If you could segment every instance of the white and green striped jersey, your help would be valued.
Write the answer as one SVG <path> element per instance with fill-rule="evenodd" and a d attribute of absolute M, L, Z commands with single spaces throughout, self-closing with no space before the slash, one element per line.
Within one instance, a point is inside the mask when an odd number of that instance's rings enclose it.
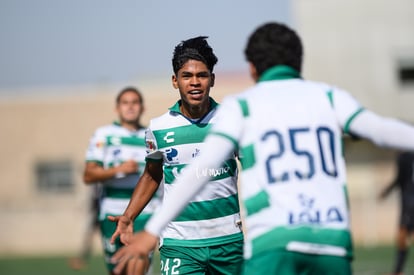
<path fill-rule="evenodd" d="M 112 124 L 104 126 L 97 129 L 90 140 L 88 149 L 86 153 L 86 162 L 95 162 L 105 168 L 109 168 L 119 165 L 124 162 L 129 160 L 133 160 L 137 162 L 139 166 L 138 172 L 131 174 L 120 174 L 115 177 L 102 182 L 103 188 L 100 215 L 100 220 L 104 219 L 106 215 L 122 215 L 127 206 L 130 198 L 139 178 L 142 174 L 145 164 L 146 149 L 145 146 L 145 129 L 140 129 L 136 131 L 131 131 L 121 126 L 117 121 Z M 152 214 L 161 201 L 158 192 L 153 200 L 147 205 L 140 216 L 141 217 Z"/>
<path fill-rule="evenodd" d="M 193 247 L 202 247 L 222 244 L 242 240 L 243 238 L 239 224 L 240 220 L 237 187 L 237 166 L 235 155 L 231 154 L 219 169 L 206 169 L 198 173 L 215 175 L 197 196 L 193 198 L 176 219 L 169 223 L 161 235 L 161 244 L 166 245 Z M 147 161 L 158 161 L 163 163 L 164 173 L 164 197 L 166 197 L 174 186 L 173 182 L 180 174 L 184 167 L 201 153 L 203 141 L 212 124 L 216 121 L 215 115 L 217 104 L 214 100 L 210 98 L 210 111 L 203 117 L 195 121 L 184 116 L 180 111 L 180 100 L 162 116 L 151 120 L 146 136 L 147 152 Z"/>
<path fill-rule="evenodd" d="M 245 257 L 249 258 L 253 255 L 272 249 L 283 248 L 292 251 L 315 254 L 343 256 L 352 256 L 349 211 L 347 201 L 346 176 L 345 164 L 342 149 L 342 138 L 353 119 L 363 110 L 358 102 L 346 92 L 321 83 L 301 80 L 296 72 L 288 67 L 279 66 L 268 71 L 257 85 L 240 94 L 225 99 L 218 114 L 220 121 L 212 128 L 212 133 L 228 138 L 239 148 L 242 166 L 240 195 L 243 206 L 242 211 L 245 230 Z"/>

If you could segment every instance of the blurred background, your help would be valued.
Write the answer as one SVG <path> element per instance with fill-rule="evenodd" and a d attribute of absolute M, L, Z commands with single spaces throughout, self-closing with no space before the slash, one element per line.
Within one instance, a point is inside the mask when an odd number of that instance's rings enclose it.
<path fill-rule="evenodd" d="M 212 0 L 205 2 L 183 0 L 163 2 L 158 1 L 60 0 L 0 0 L 0 221 L 0 256 L 71 254 L 79 250 L 87 212 L 87 191 L 81 179 L 87 142 L 95 129 L 116 119 L 114 108 L 115 95 L 124 87 L 131 85 L 138 87 L 144 93 L 146 108 L 143 122 L 161 114 L 178 99 L 178 92 L 171 87 L 171 56 L 176 43 L 194 36 L 205 35 L 219 58 L 216 68 L 216 83 L 211 95 L 220 101 L 225 95 L 235 93 L 253 84 L 248 75 L 248 68 L 242 53 L 247 37 L 258 25 L 271 20 L 284 22 L 297 30 L 303 41 L 305 49 L 303 78 L 327 82 L 347 90 L 364 105 L 382 115 L 392 116 L 414 124 L 414 2 L 410 0 L 387 1 L 383 0 L 286 0 L 228 1 Z M 392 243 L 395 237 L 399 208 L 397 192 L 381 204 L 377 199 L 379 191 L 392 180 L 395 174 L 395 151 L 380 149 L 367 142 L 346 140 L 345 154 L 347 161 L 352 224 L 355 243 L 361 246 L 374 246 Z M 100 251 L 100 244 L 97 236 L 96 251 Z"/>

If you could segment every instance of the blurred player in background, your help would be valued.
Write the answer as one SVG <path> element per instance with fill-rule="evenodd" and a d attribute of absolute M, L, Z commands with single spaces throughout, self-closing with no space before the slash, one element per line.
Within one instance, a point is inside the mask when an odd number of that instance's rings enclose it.
<path fill-rule="evenodd" d="M 180 42 L 175 48 L 172 61 L 174 74 L 172 78 L 173 87 L 179 91 L 180 100 L 163 115 L 151 120 L 146 136 L 147 154 L 145 171 L 136 188 L 127 209 L 121 217 L 116 217 L 118 224 L 115 236 L 121 235 L 121 239 L 128 243 L 127 238 L 132 235 L 131 222 L 141 211 L 160 184 L 163 177 L 165 197 L 174 189 L 173 181 L 179 177 L 184 167 L 200 154 L 203 141 L 209 129 L 217 120 L 215 115 L 218 105 L 210 96 L 210 88 L 214 86 L 215 77 L 213 69 L 218 59 L 204 37 L 197 37 Z M 165 275 L 178 274 L 215 274 L 232 275 L 240 273 L 243 257 L 243 235 L 241 230 L 237 188 L 237 164 L 234 151 L 228 153 L 216 170 L 207 172 L 215 175 L 178 218 L 168 224 L 160 239 L 161 272 Z"/>
<path fill-rule="evenodd" d="M 86 184 L 102 184 L 103 189 L 99 212 L 99 218 L 106 264 L 111 275 L 114 265 L 109 261 L 112 255 L 122 245 L 118 238 L 114 243 L 109 242 L 116 228 L 116 224 L 106 218 L 111 215 L 121 215 L 127 206 L 135 186 L 143 172 L 145 165 L 145 129 L 140 123 L 140 119 L 144 109 L 143 95 L 136 88 L 132 87 L 126 87 L 116 96 L 116 110 L 119 120 L 112 124 L 101 127 L 96 130 L 89 143 L 89 147 L 86 154 L 86 163 L 84 171 L 84 180 Z M 142 230 L 146 222 L 160 201 L 157 193 L 148 205 L 134 221 L 134 232 Z M 146 270 L 149 265 L 149 259 L 145 259 L 142 263 L 141 269 Z"/>
<path fill-rule="evenodd" d="M 245 50 L 245 55 L 250 67 L 251 76 L 258 83 L 249 89 L 237 95 L 225 98 L 219 108 L 216 122 L 206 138 L 200 156 L 185 169 L 164 201 L 159 211 L 147 224 L 144 231 L 130 238 L 129 245 L 119 250 L 112 259 L 119 262 L 115 271 L 122 270 L 127 262 L 136 262 L 156 245 L 157 237 L 168 222 L 179 214 L 189 200 L 206 186 L 209 177 L 201 171 L 217 168 L 233 150 L 239 149 L 242 167 L 240 192 L 245 237 L 243 274 L 284 275 L 306 274 L 311 275 L 331 274 L 342 275 L 352 274 L 351 264 L 353 252 L 346 181 L 346 172 L 342 139 L 344 134 L 351 133 L 355 136 L 367 139 L 380 146 L 414 150 L 414 127 L 397 120 L 382 117 L 366 109 L 347 92 L 327 84 L 303 79 L 301 75 L 302 55 L 302 43 L 295 31 L 281 23 L 268 23 L 259 27 L 250 35 Z"/>
<path fill-rule="evenodd" d="M 395 259 L 395 263 L 392 275 L 402 275 L 405 264 L 408 257 L 410 239 L 414 232 L 414 152 L 401 152 L 397 158 L 397 171 L 396 178 L 387 186 L 383 190 L 380 194 L 380 199 L 384 199 L 395 189 L 399 189 L 400 193 L 400 214 L 399 225 L 397 233 L 396 243 L 397 249 Z"/>

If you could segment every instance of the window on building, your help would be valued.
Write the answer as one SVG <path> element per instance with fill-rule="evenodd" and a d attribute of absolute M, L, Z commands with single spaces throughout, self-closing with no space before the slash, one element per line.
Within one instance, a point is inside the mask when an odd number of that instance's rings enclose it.
<path fill-rule="evenodd" d="M 68 160 L 60 160 L 58 161 L 39 161 L 36 165 L 35 169 L 37 182 L 37 188 L 40 192 L 49 193 L 65 193 L 74 191 L 73 167 L 72 163 Z"/>
<path fill-rule="evenodd" d="M 398 63 L 398 79 L 400 84 L 405 85 L 414 85 L 414 58 L 410 58 L 412 59 L 408 59 L 400 60 Z"/>

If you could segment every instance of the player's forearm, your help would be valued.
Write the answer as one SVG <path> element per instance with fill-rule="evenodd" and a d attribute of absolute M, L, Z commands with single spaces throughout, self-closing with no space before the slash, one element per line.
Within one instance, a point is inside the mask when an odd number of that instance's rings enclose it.
<path fill-rule="evenodd" d="M 171 190 L 171 192 L 165 198 L 160 209 L 152 217 L 147 224 L 146 231 L 154 235 L 158 236 L 168 223 L 175 218 L 202 187 L 206 183 L 210 180 L 210 177 L 204 173 L 199 173 L 201 171 L 219 168 L 222 164 L 229 156 L 233 150 L 233 144 L 227 139 L 222 137 L 210 135 L 206 140 L 203 146 L 201 155 L 193 162 L 186 167 L 174 183 L 176 185 Z"/>
<path fill-rule="evenodd" d="M 150 179 L 143 175 L 137 184 L 131 197 L 128 205 L 123 214 L 123 215 L 127 217 L 131 220 L 134 220 L 142 211 L 152 198 L 157 190 L 159 186 L 158 182 L 152 179 Z"/>
<path fill-rule="evenodd" d="M 114 167 L 106 169 L 102 167 L 95 167 L 93 168 L 88 168 L 85 170 L 83 178 L 85 183 L 89 184 L 90 183 L 94 183 L 104 181 L 113 178 L 118 172 L 118 170 Z"/>

